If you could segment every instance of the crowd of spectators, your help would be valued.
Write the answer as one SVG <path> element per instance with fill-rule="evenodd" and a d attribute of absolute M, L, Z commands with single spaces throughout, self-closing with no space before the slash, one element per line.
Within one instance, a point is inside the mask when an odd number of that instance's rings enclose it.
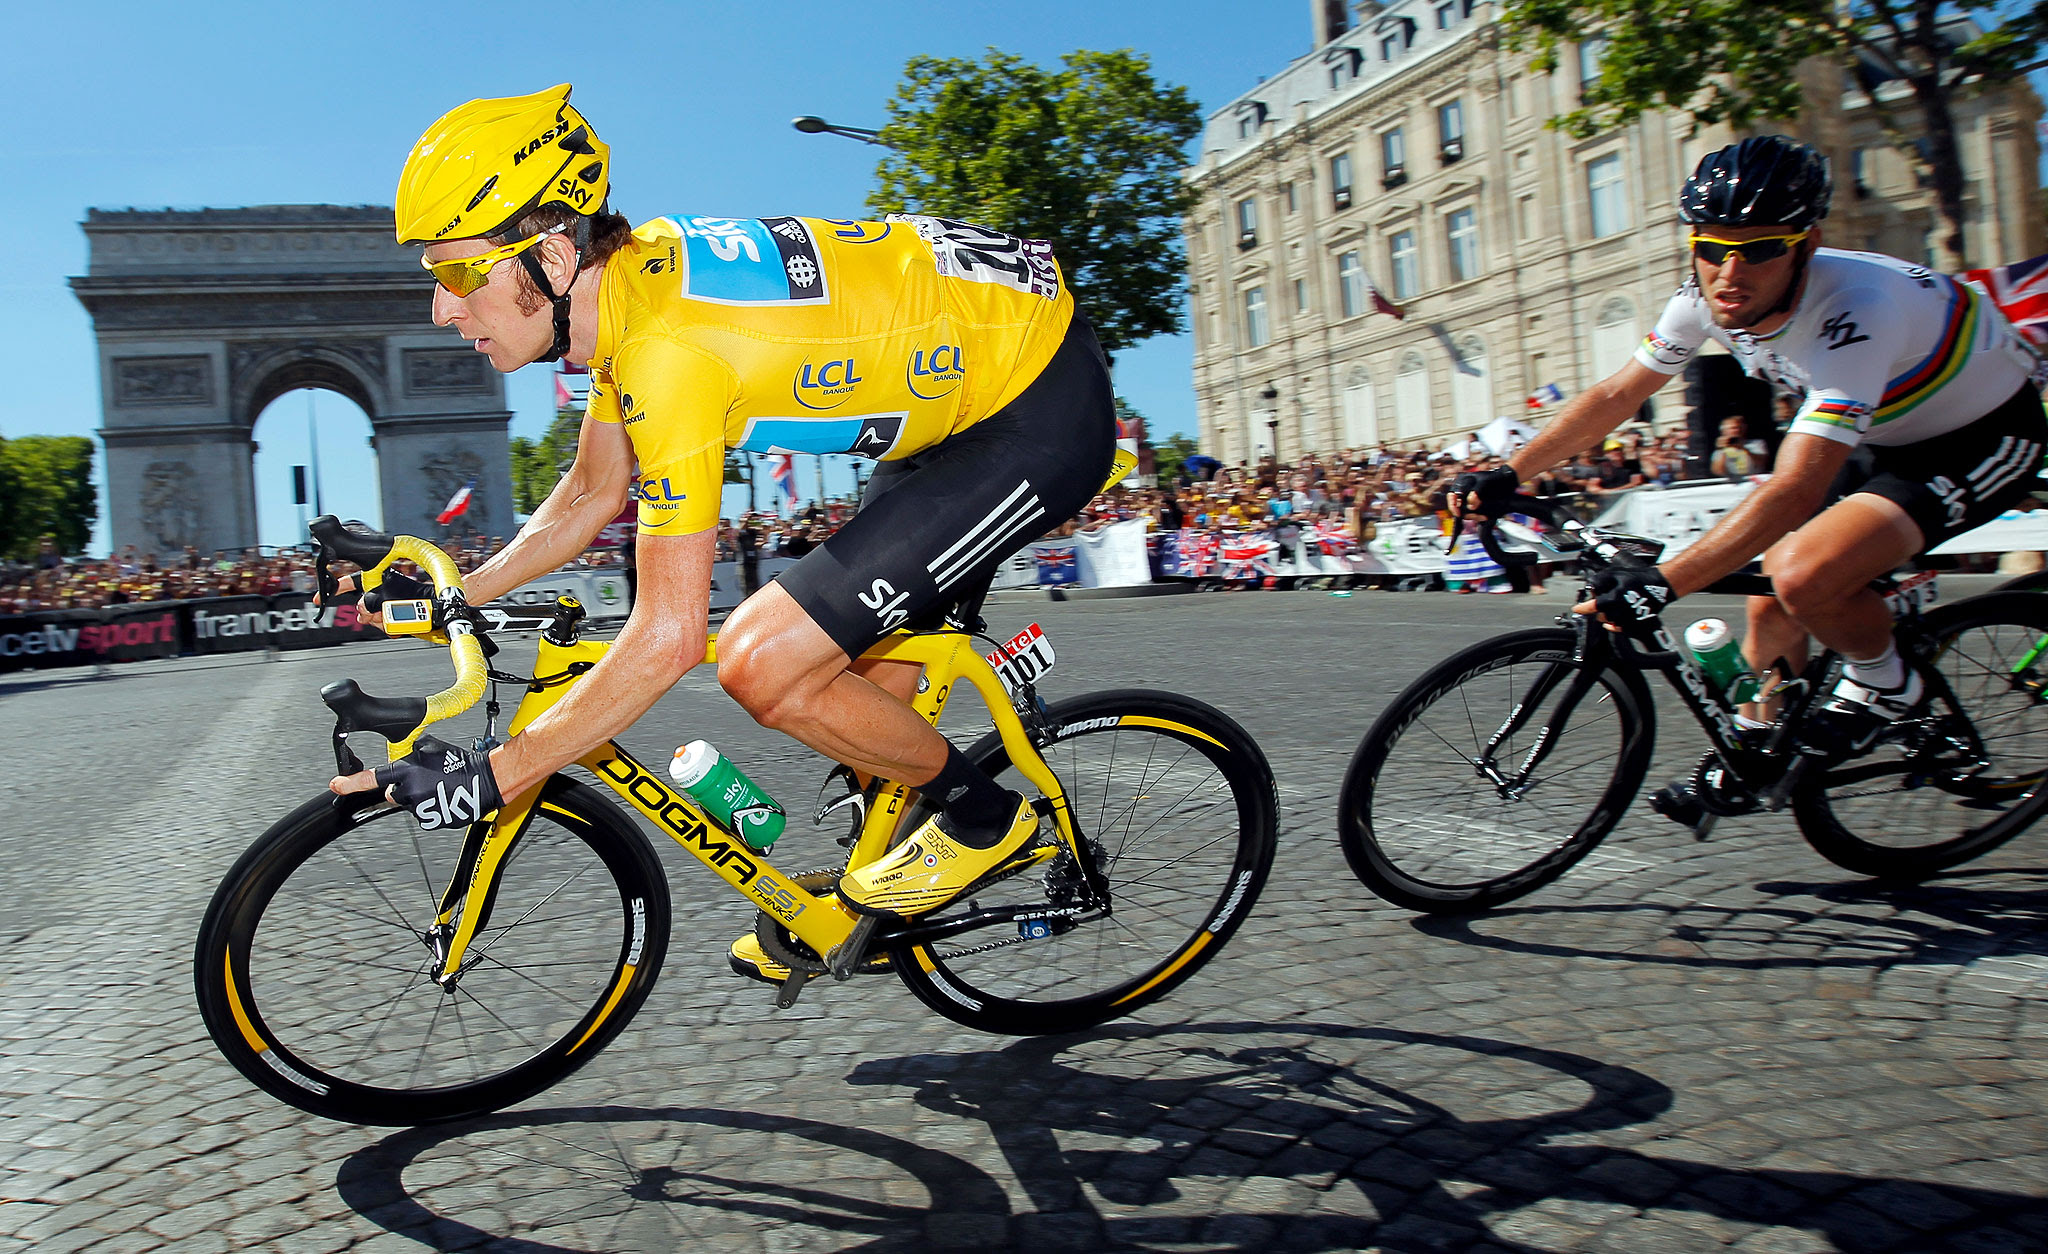
<path fill-rule="evenodd" d="M 1205 463 L 1156 487 L 1110 490 L 1048 534 L 1060 537 L 1111 522 L 1142 518 L 1150 531 L 1196 530 L 1224 539 L 1266 535 L 1285 548 L 1311 533 L 1330 552 L 1366 544 L 1389 521 L 1433 516 L 1447 520 L 1446 494 L 1456 475 L 1501 464 L 1475 443 L 1463 441 L 1463 456 L 1422 447 L 1358 449 L 1228 466 Z M 303 548 L 201 553 L 191 547 L 165 561 L 129 546 L 105 559 L 66 558 L 47 540 L 28 564 L 0 564 L 0 614 L 212 597 L 311 591 L 314 582 L 312 555 Z M 1740 419 L 1728 419 L 1707 458 L 1688 457 L 1683 431 L 1658 437 L 1639 427 L 1627 428 L 1563 466 L 1534 478 L 1525 489 L 1542 496 L 1579 498 L 1596 507 L 1599 496 L 1647 484 L 1668 484 L 1699 475 L 1741 477 L 1769 470 L 1767 445 L 1744 435 Z M 740 563 L 743 590 L 758 588 L 760 558 L 804 556 L 853 514 L 854 501 L 841 499 L 813 504 L 789 517 L 752 511 L 719 522 L 716 559 Z M 504 545 L 495 537 L 468 536 L 448 543 L 461 569 L 472 569 Z M 593 549 L 583 556 L 586 567 L 634 566 L 631 542 L 618 549 Z"/>

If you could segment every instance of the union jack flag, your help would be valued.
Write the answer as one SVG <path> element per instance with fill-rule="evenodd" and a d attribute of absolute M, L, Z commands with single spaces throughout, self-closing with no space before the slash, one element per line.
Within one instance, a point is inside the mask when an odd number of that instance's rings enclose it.
<path fill-rule="evenodd" d="M 2031 259 L 1999 267 L 1967 271 L 1961 278 L 1983 290 L 2022 336 L 2037 349 L 2048 350 L 2048 253 Z"/>
<path fill-rule="evenodd" d="M 792 510 L 798 500 L 793 455 L 785 453 L 770 457 L 770 481 L 781 490 Z"/>
<path fill-rule="evenodd" d="M 1073 584 L 1079 581 L 1076 544 L 1069 540 L 1062 543 L 1045 543 L 1034 547 L 1034 553 L 1037 563 L 1039 584 L 1047 586 Z"/>
<path fill-rule="evenodd" d="M 1269 559 L 1276 547 L 1272 542 L 1256 536 L 1226 538 L 1219 547 L 1218 554 L 1224 567 L 1224 578 L 1247 578 L 1257 575 L 1272 575 L 1274 571 Z"/>

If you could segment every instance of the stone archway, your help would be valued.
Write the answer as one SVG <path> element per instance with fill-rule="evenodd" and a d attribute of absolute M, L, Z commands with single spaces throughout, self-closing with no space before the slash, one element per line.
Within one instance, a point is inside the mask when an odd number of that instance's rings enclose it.
<path fill-rule="evenodd" d="M 473 477 L 477 485 L 467 519 L 483 534 L 508 535 L 513 525 L 504 380 L 453 332 L 430 325 L 431 285 L 412 251 L 393 243 L 389 208 L 301 205 L 182 211 L 88 211 L 89 273 L 70 282 L 94 320 L 99 349 L 112 544 L 160 552 L 241 547 L 257 543 L 252 433 L 255 420 L 276 396 L 306 386 L 333 390 L 359 405 L 372 424 L 385 529 L 436 538 L 443 530 L 432 520 L 454 490 Z"/>

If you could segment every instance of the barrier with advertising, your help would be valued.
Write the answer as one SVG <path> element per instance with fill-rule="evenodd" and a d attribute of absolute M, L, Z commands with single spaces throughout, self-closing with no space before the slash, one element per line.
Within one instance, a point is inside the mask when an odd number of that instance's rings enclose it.
<path fill-rule="evenodd" d="M 183 603 L 180 608 L 185 619 L 187 650 L 205 655 L 274 647 L 285 648 L 315 647 L 359 639 L 383 639 L 383 632 L 359 618 L 356 606 L 315 607 L 307 593 L 219 598 Z"/>
<path fill-rule="evenodd" d="M 93 610 L 64 610 L 0 617 L 0 672 L 34 668 L 86 665 L 102 662 L 175 656 L 181 648 L 181 625 L 178 605 L 168 603 Z"/>
<path fill-rule="evenodd" d="M 622 619 L 631 612 L 631 598 L 628 582 L 621 570 L 571 570 L 557 572 L 519 587 L 491 604 L 492 608 L 533 612 L 551 608 L 559 595 L 568 594 L 580 601 L 592 620 Z"/>
<path fill-rule="evenodd" d="M 1619 494 L 1593 519 L 1594 524 L 1664 542 L 1667 557 L 1681 552 L 1752 491 L 1764 476 L 1732 482 L 1717 480 L 1683 483 L 1661 488 L 1635 488 Z M 2048 511 L 2008 511 L 1997 519 L 1930 550 L 1937 554 L 1958 554 L 2048 550 Z"/>
<path fill-rule="evenodd" d="M 1079 585 L 1089 588 L 1133 586 L 1152 582 L 1146 542 L 1146 523 L 1134 518 L 1075 533 Z"/>

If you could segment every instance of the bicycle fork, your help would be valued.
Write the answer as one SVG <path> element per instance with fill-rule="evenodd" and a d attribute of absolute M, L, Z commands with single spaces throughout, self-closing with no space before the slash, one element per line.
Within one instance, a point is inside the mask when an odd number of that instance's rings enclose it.
<path fill-rule="evenodd" d="M 1581 658 L 1551 663 L 1533 682 L 1507 718 L 1471 761 L 1476 773 L 1491 783 L 1502 800 L 1520 801 L 1534 784 L 1534 773 L 1555 746 L 1559 733 L 1597 680 L 1597 668 L 1576 664 Z M 1545 722 L 1513 775 L 1504 774 L 1494 758 L 1500 747 L 1523 729 L 1555 689 L 1568 671 L 1571 678 L 1550 719 Z"/>

